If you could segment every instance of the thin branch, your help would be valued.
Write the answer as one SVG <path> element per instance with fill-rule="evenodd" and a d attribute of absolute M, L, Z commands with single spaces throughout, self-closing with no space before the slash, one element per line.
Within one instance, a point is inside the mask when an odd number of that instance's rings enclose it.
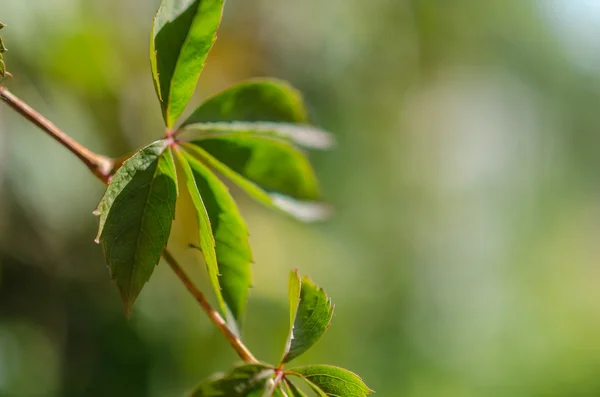
<path fill-rule="evenodd" d="M 115 170 L 122 164 L 122 159 L 116 161 L 107 157 L 94 153 L 74 140 L 48 120 L 10 92 L 5 87 L 0 85 L 0 98 L 7 103 L 10 107 L 37 126 L 73 153 L 103 182 L 107 184 Z M 195 298 L 213 323 L 226 338 L 243 361 L 251 363 L 258 363 L 258 361 L 243 343 L 231 330 L 218 312 L 212 307 L 203 294 L 188 277 L 172 255 L 166 249 L 162 252 L 164 258 L 189 291 Z"/>
<path fill-rule="evenodd" d="M 107 157 L 94 153 L 74 140 L 69 136 L 40 114 L 33 109 L 3 86 L 0 85 L 0 99 L 6 102 L 9 106 L 41 129 L 77 156 L 94 174 L 105 183 L 107 184 L 114 169 L 114 161 Z"/>
<path fill-rule="evenodd" d="M 174 257 L 173 257 L 166 248 L 163 252 L 163 256 L 172 269 L 201 306 L 209 318 L 225 337 L 243 361 L 250 363 L 258 363 L 258 361 L 243 343 L 230 329 L 219 313 L 214 309 L 206 299 L 204 295 L 195 285 L 178 264 Z"/>

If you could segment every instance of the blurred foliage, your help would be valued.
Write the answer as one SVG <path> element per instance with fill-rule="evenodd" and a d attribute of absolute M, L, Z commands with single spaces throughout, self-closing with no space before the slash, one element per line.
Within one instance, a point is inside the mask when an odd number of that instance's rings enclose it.
<path fill-rule="evenodd" d="M 593 0 L 449 0 L 341 0 L 323 1 L 228 0 L 221 34 L 201 79 L 193 103 L 243 78 L 269 75 L 289 80 L 306 94 L 314 121 L 337 134 L 338 150 L 313 156 L 327 196 L 337 210 L 332 222 L 308 227 L 280 217 L 237 195 L 251 232 L 256 264 L 244 337 L 259 358 L 276 361 L 286 334 L 286 274 L 295 266 L 325 286 L 337 307 L 333 327 L 301 362 L 328 362 L 352 369 L 381 395 L 417 397 L 526 396 L 600 396 L 600 290 L 598 286 L 600 170 L 599 54 L 597 40 L 600 11 Z M 78 160 L 5 107 L 0 107 L 0 396 L 178 396 L 215 370 L 227 370 L 234 356 L 166 266 L 159 266 L 129 321 L 124 318 L 99 247 L 93 244 L 96 222 L 91 213 L 104 190 Z M 159 1 L 5 0 L 2 5 L 3 38 L 10 50 L 11 90 L 93 150 L 118 157 L 163 134 L 152 85 L 147 50 L 150 23 Z M 186 251 L 192 267 L 198 253 Z"/>

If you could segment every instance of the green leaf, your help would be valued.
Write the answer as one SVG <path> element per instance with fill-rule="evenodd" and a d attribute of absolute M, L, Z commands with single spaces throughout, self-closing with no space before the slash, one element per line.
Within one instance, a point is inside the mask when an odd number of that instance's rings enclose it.
<path fill-rule="evenodd" d="M 306 394 L 303 392 L 298 388 L 292 382 L 287 379 L 284 380 L 288 396 L 289 397 L 306 397 Z"/>
<path fill-rule="evenodd" d="M 309 149 L 316 149 L 325 150 L 334 146 L 334 139 L 329 133 L 312 126 L 305 124 L 275 123 L 273 122 L 243 122 L 236 121 L 232 122 L 209 122 L 193 124 L 188 125 L 181 130 L 183 132 L 193 132 L 197 133 L 197 139 L 202 139 L 226 137 L 232 135 L 244 134 L 249 136 L 254 135 L 258 137 L 271 138 L 279 138 L 301 147 Z"/>
<path fill-rule="evenodd" d="M 231 132 L 249 131 L 259 134 L 283 137 L 290 140 L 294 143 L 309 148 L 324 149 L 332 146 L 334 140 L 328 133 L 308 125 L 308 116 L 301 94 L 286 82 L 274 79 L 254 79 L 236 85 L 225 90 L 210 98 L 198 107 L 182 126 L 189 126 L 182 131 L 193 131 L 204 132 L 208 131 Z"/>
<path fill-rule="evenodd" d="M 225 375 L 217 375 L 208 380 L 201 383 L 189 397 L 263 397 L 269 380 L 273 378 L 274 370 L 263 365 L 257 364 L 249 364 L 234 368 L 231 372 Z"/>
<path fill-rule="evenodd" d="M 206 208 L 203 198 L 199 190 L 191 167 L 185 156 L 178 150 L 176 150 L 176 155 L 184 175 L 186 185 L 186 189 L 189 193 L 196 211 L 199 230 L 200 248 L 206 263 L 208 274 L 220 307 L 224 314 L 228 314 L 228 309 L 223 297 L 219 280 L 219 271 L 215 248 L 215 241 L 209 215 Z"/>
<path fill-rule="evenodd" d="M 290 272 L 288 283 L 288 292 L 290 315 L 290 333 L 292 332 L 297 314 L 301 298 L 301 293 L 302 281 L 299 275 L 297 269 Z"/>
<path fill-rule="evenodd" d="M 7 51 L 7 48 L 6 48 L 4 43 L 2 37 L 0 37 L 0 53 L 3 53 Z"/>
<path fill-rule="evenodd" d="M 152 69 L 155 86 L 162 106 L 163 116 L 167 127 L 171 128 L 184 110 L 193 93 L 209 52 L 216 38 L 216 33 L 221 20 L 224 0 L 163 0 L 153 23 L 153 40 L 150 48 Z"/>
<path fill-rule="evenodd" d="M 6 25 L 0 22 L 0 30 L 4 28 L 5 26 L 6 28 Z"/>
<path fill-rule="evenodd" d="M 316 200 L 320 198 L 320 193 L 316 176 L 310 164 L 304 154 L 298 150 L 294 146 L 283 140 L 244 133 L 237 133 L 219 137 L 210 137 L 192 142 L 240 175 L 268 191 L 282 194 L 300 200 Z"/>
<path fill-rule="evenodd" d="M 290 274 L 289 289 L 289 294 L 290 312 L 294 315 L 291 319 L 291 327 L 282 362 L 287 363 L 301 355 L 313 346 L 329 327 L 333 315 L 334 307 L 322 288 L 317 287 L 308 277 L 300 278 L 295 270 Z"/>
<path fill-rule="evenodd" d="M 286 82 L 275 79 L 253 79 L 230 87 L 208 99 L 198 107 L 183 125 L 205 122 L 220 122 L 243 121 L 251 122 L 260 121 L 295 123 L 308 123 L 308 117 L 301 94 Z"/>
<path fill-rule="evenodd" d="M 218 267 L 221 274 L 219 280 L 225 302 L 234 318 L 239 322 L 245 309 L 248 295 L 248 290 L 251 285 L 251 270 L 252 254 L 248 239 L 248 229 L 238 210 L 237 206 L 225 185 L 204 165 L 187 153 L 183 155 L 191 167 L 196 185 L 202 198 L 209 217 L 216 244 L 215 248 Z"/>
<path fill-rule="evenodd" d="M 185 149 L 230 180 L 254 199 L 262 204 L 282 211 L 300 220 L 309 222 L 326 218 L 330 215 L 331 211 L 329 207 L 319 202 L 306 202 L 295 200 L 279 194 L 267 192 L 253 182 L 247 179 L 230 168 L 209 154 L 200 147 L 193 144 L 183 143 Z"/>
<path fill-rule="evenodd" d="M 6 67 L 4 61 L 3 62 L 2 57 L 0 54 L 0 76 L 4 77 L 6 74 Z"/>
<path fill-rule="evenodd" d="M 124 163 L 114 176 L 94 213 L 99 216 L 99 229 L 96 241 L 102 243 L 105 255 L 109 265 L 112 278 L 116 280 L 125 312 L 129 314 L 137 297 L 144 285 L 149 279 L 167 243 L 174 215 L 177 192 L 176 174 L 173 159 L 166 141 L 162 140 L 153 143 L 139 151 Z"/>
<path fill-rule="evenodd" d="M 374 392 L 368 388 L 359 376 L 345 369 L 333 366 L 325 365 L 312 365 L 290 369 L 291 372 L 304 378 L 314 391 L 323 396 L 340 397 L 364 397 Z"/>

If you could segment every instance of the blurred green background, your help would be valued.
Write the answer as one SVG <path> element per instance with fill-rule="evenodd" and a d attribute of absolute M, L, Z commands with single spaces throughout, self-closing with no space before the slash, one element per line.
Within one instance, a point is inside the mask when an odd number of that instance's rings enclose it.
<path fill-rule="evenodd" d="M 330 222 L 305 226 L 258 206 L 242 195 L 235 195 L 249 224 L 255 257 L 254 283 L 243 335 L 260 359 L 277 361 L 286 336 L 287 318 L 286 275 L 295 266 L 324 286 L 337 305 L 333 325 L 316 347 L 298 362 L 330 363 L 356 370 L 380 396 L 433 397 L 600 396 L 600 11 L 598 0 L 227 0 L 224 22 L 191 105 L 220 89 L 249 77 L 273 76 L 289 80 L 304 92 L 314 121 L 337 135 L 337 150 L 311 156 L 336 215 Z M 179 396 L 213 371 L 225 371 L 237 359 L 166 265 L 160 264 L 128 320 L 123 316 L 116 288 L 110 280 L 100 247 L 93 243 L 97 221 L 91 214 L 104 189 L 76 158 L 10 110 L 0 104 L 0 396 Z M 159 0 L 1 0 L 0 20 L 9 26 L 2 32 L 9 51 L 5 60 L 14 77 L 7 86 L 74 137 L 97 152 L 119 157 L 163 134 L 163 127 L 151 80 L 148 56 L 149 29 Z M 189 266 L 198 266 L 193 254 L 181 253 Z"/>

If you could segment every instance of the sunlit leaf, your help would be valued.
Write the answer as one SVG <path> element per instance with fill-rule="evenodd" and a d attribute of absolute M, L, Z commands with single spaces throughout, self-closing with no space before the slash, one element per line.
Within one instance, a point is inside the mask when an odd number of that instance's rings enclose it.
<path fill-rule="evenodd" d="M 176 176 L 173 159 L 166 141 L 162 140 L 153 143 L 139 151 L 126 161 L 113 177 L 95 212 L 99 217 L 99 229 L 96 241 L 102 243 L 105 255 L 110 267 L 110 271 L 118 286 L 126 313 L 130 313 L 134 303 L 142 288 L 150 277 L 159 259 L 168 239 L 174 214 L 177 191 Z"/>
<path fill-rule="evenodd" d="M 330 149 L 334 144 L 334 139 L 329 133 L 308 124 L 294 124 L 286 123 L 233 121 L 231 122 L 210 122 L 191 124 L 183 128 L 182 132 L 196 133 L 195 137 L 204 139 L 213 137 L 217 138 L 240 133 L 262 137 L 271 138 L 279 138 L 287 140 L 295 145 L 310 149 Z"/>
<path fill-rule="evenodd" d="M 291 319 L 291 327 L 282 362 L 286 363 L 296 358 L 301 355 L 313 346 L 329 327 L 333 314 L 334 308 L 330 300 L 322 289 L 315 285 L 309 278 L 305 277 L 300 278 L 295 271 L 290 274 L 289 289 L 289 294 L 290 312 L 295 315 Z"/>
<path fill-rule="evenodd" d="M 167 126 L 171 128 L 183 111 L 192 95 L 208 54 L 216 38 L 216 33 L 222 17 L 223 0 L 163 0 L 160 8 L 157 13 L 152 29 L 151 58 L 152 71 L 156 89 L 161 103 L 164 119 Z"/>
<path fill-rule="evenodd" d="M 262 204 L 282 211 L 302 221 L 310 222 L 327 218 L 330 214 L 332 210 L 328 206 L 316 201 L 305 201 L 295 200 L 286 196 L 274 193 L 269 193 L 259 186 L 231 169 L 198 146 L 191 144 L 183 143 L 187 151 L 193 154 L 214 169 L 230 180 L 251 197 Z"/>
<path fill-rule="evenodd" d="M 178 150 L 175 151 L 176 155 L 184 175 L 186 190 L 189 194 L 195 209 L 198 223 L 200 244 L 200 249 L 205 260 L 208 274 L 220 307 L 223 313 L 227 314 L 228 310 L 223 297 L 219 280 L 219 270 L 216 256 L 215 245 L 215 241 L 209 215 L 206 208 L 203 198 L 197 185 L 194 173 L 186 157 Z"/>
<path fill-rule="evenodd" d="M 321 396 L 342 397 L 364 397 L 374 392 L 366 386 L 359 376 L 345 369 L 333 366 L 325 365 L 310 365 L 291 369 L 290 372 L 300 375 L 311 387 L 315 392 Z"/>
<path fill-rule="evenodd" d="M 273 378 L 274 370 L 262 365 L 256 364 L 249 364 L 234 368 L 231 372 L 225 375 L 217 375 L 197 386 L 193 393 L 189 397 L 263 397 L 269 380 Z"/>
<path fill-rule="evenodd" d="M 189 162 L 195 182 L 209 217 L 215 241 L 215 248 L 218 267 L 221 274 L 219 281 L 225 302 L 234 318 L 239 321 L 245 309 L 249 289 L 251 285 L 251 269 L 252 255 L 249 243 L 247 226 L 238 211 L 237 206 L 225 185 L 202 163 L 188 154 L 184 154 L 185 159 Z"/>
<path fill-rule="evenodd" d="M 220 122 L 243 121 L 249 122 L 262 121 L 294 123 L 308 123 L 308 117 L 301 94 L 285 81 L 274 79 L 253 79 L 230 87 L 206 100 L 192 114 L 182 125 L 204 122 Z"/>

